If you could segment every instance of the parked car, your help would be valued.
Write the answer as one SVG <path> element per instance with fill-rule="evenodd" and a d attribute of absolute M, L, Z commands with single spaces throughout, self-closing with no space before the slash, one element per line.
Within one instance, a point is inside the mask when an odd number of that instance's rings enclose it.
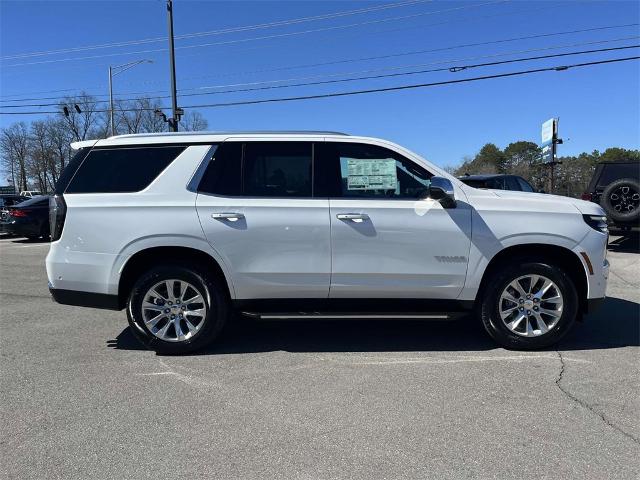
<path fill-rule="evenodd" d="M 517 175 L 495 174 L 484 174 L 480 175 L 465 175 L 457 178 L 467 185 L 475 188 L 492 189 L 531 192 L 537 191 L 523 178 Z"/>
<path fill-rule="evenodd" d="M 7 233 L 5 230 L 5 223 L 8 217 L 9 207 L 17 204 L 26 200 L 28 198 L 19 195 L 13 194 L 4 194 L 0 196 L 0 233 Z"/>
<path fill-rule="evenodd" d="M 148 347 L 167 353 L 185 353 L 209 345 L 237 312 L 265 319 L 354 318 L 412 318 L 445 319 L 475 311 L 490 336 L 505 347 L 525 349 L 541 348 L 557 342 L 583 313 L 594 308 L 605 296 L 609 265 L 606 259 L 607 228 L 603 208 L 593 203 L 565 197 L 472 188 L 412 152 L 387 141 L 328 132 L 282 133 L 195 133 L 126 135 L 72 144 L 79 150 L 60 176 L 51 205 L 52 243 L 46 261 L 50 292 L 57 303 L 125 310 L 133 333 Z"/>
<path fill-rule="evenodd" d="M 640 162 L 603 162 L 597 164 L 586 192 L 582 194 L 582 199 L 594 202 L 602 206 L 612 227 L 628 230 L 640 226 Z"/>
<path fill-rule="evenodd" d="M 21 191 L 20 195 L 26 197 L 30 197 L 30 198 L 38 196 L 41 196 L 42 194 L 41 192 L 33 190 L 29 191 L 30 190 L 24 190 L 26 191 Z"/>
<path fill-rule="evenodd" d="M 32 239 L 39 238 L 49 238 L 50 233 L 49 218 L 49 196 L 38 196 L 26 200 L 22 202 L 9 207 L 6 216 L 0 223 L 0 228 L 7 233 L 15 235 L 22 236 Z"/>

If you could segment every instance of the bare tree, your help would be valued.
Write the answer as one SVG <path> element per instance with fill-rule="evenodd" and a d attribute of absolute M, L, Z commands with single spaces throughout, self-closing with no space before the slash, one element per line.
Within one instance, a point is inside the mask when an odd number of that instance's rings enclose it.
<path fill-rule="evenodd" d="M 28 190 L 27 161 L 29 157 L 29 134 L 27 126 L 24 122 L 18 122 L 0 130 L 0 151 L 2 154 L 2 160 L 3 166 L 10 173 L 13 184 L 22 190 Z"/>
<path fill-rule="evenodd" d="M 62 119 L 56 119 L 49 117 L 47 125 L 53 152 L 51 158 L 51 166 L 53 181 L 57 182 L 60 174 L 73 155 L 73 151 L 69 145 L 73 140 L 73 136 Z"/>
<path fill-rule="evenodd" d="M 35 182 L 39 191 L 45 192 L 53 188 L 53 177 L 51 174 L 51 158 L 53 154 L 53 147 L 48 126 L 48 120 L 38 120 L 31 123 L 29 142 L 29 152 L 27 160 L 27 172 L 32 180 Z"/>
<path fill-rule="evenodd" d="M 105 120 L 106 116 L 103 112 L 104 108 L 94 97 L 83 92 L 77 96 L 65 98 L 60 108 L 60 117 L 65 120 L 76 141 L 81 141 L 90 138 L 98 138 L 103 137 L 106 129 L 105 124 Z M 80 108 L 80 113 L 75 109 L 76 104 Z"/>
<path fill-rule="evenodd" d="M 200 112 L 196 111 L 190 111 L 185 114 L 183 118 L 180 122 L 180 128 L 184 131 L 202 131 L 208 129 L 208 122 Z"/>
<path fill-rule="evenodd" d="M 154 133 L 166 131 L 166 126 L 162 118 L 155 114 L 154 110 L 161 108 L 161 104 L 148 98 L 141 98 L 132 101 L 124 102 L 118 102 L 116 109 L 116 129 L 117 133 Z"/>

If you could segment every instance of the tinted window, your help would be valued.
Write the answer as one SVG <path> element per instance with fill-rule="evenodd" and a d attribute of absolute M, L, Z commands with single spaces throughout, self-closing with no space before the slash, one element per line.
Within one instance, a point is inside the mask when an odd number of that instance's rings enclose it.
<path fill-rule="evenodd" d="M 154 147 L 99 149 L 92 150 L 83 161 L 66 190 L 69 193 L 95 193 L 136 192 L 142 190 L 148 186 L 186 147 L 182 146 L 166 146 L 164 147 Z"/>
<path fill-rule="evenodd" d="M 366 198 L 409 198 L 414 199 L 424 195 L 430 183 L 431 174 L 411 161 L 388 149 L 373 145 L 349 143 L 331 143 L 326 145 L 326 162 L 337 177 L 337 187 L 331 196 L 335 195 L 343 197 Z"/>
<path fill-rule="evenodd" d="M 246 143 L 242 168 L 243 195 L 250 196 L 275 197 L 312 197 L 312 144 L 305 142 L 259 142 L 259 143 Z"/>
<path fill-rule="evenodd" d="M 197 191 L 225 196 L 236 196 L 241 195 L 241 175 L 242 143 L 227 142 L 220 145 L 215 152 L 206 169 Z"/>
<path fill-rule="evenodd" d="M 484 180 L 466 179 L 463 177 L 459 179 L 464 182 L 466 184 L 474 188 L 489 188 Z"/>
<path fill-rule="evenodd" d="M 45 196 L 37 196 L 19 203 L 16 205 L 22 207 L 36 207 L 47 206 L 48 208 L 49 202 L 49 197 Z"/>
<path fill-rule="evenodd" d="M 497 189 L 506 190 L 505 182 L 503 177 L 496 177 L 489 179 L 485 182 L 487 183 L 487 188 L 492 189 Z"/>
<path fill-rule="evenodd" d="M 521 189 L 519 184 L 516 179 L 516 177 L 510 176 L 506 177 L 504 177 L 506 185 L 506 189 L 516 191 L 520 191 Z"/>
<path fill-rule="evenodd" d="M 0 197 L 0 206 L 10 206 L 23 201 L 27 199 L 26 197 Z"/>
<path fill-rule="evenodd" d="M 90 148 L 81 148 L 75 153 L 73 157 L 63 170 L 57 182 L 56 181 L 55 192 L 57 194 L 63 194 L 67 188 L 70 182 L 77 170 L 80 165 L 90 150 Z"/>
<path fill-rule="evenodd" d="M 516 177 L 517 180 L 520 186 L 522 191 L 529 192 L 534 192 L 534 190 L 530 184 L 523 179 L 519 177 Z"/>

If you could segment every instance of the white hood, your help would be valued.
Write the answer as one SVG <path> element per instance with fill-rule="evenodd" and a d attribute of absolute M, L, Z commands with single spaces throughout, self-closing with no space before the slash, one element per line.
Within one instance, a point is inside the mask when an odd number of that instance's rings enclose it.
<path fill-rule="evenodd" d="M 548 194 L 527 192 L 500 190 L 490 190 L 497 196 L 501 198 L 519 200 L 533 200 L 537 202 L 553 204 L 555 206 L 565 205 L 575 207 L 581 214 L 596 215 L 605 215 L 604 211 L 599 205 L 595 203 L 569 197 Z"/>

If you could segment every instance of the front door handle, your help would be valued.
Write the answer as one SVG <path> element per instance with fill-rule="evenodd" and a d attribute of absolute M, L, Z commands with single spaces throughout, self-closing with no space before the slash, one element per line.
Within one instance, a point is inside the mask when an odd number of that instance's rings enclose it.
<path fill-rule="evenodd" d="M 344 214 L 338 214 L 337 213 L 336 218 L 340 220 L 350 220 L 356 223 L 360 223 L 364 221 L 369 219 L 369 215 L 362 213 L 346 213 Z"/>
<path fill-rule="evenodd" d="M 241 219 L 244 219 L 244 214 L 240 213 L 213 213 L 211 216 L 212 218 L 220 220 L 227 220 L 231 222 L 235 222 Z"/>

